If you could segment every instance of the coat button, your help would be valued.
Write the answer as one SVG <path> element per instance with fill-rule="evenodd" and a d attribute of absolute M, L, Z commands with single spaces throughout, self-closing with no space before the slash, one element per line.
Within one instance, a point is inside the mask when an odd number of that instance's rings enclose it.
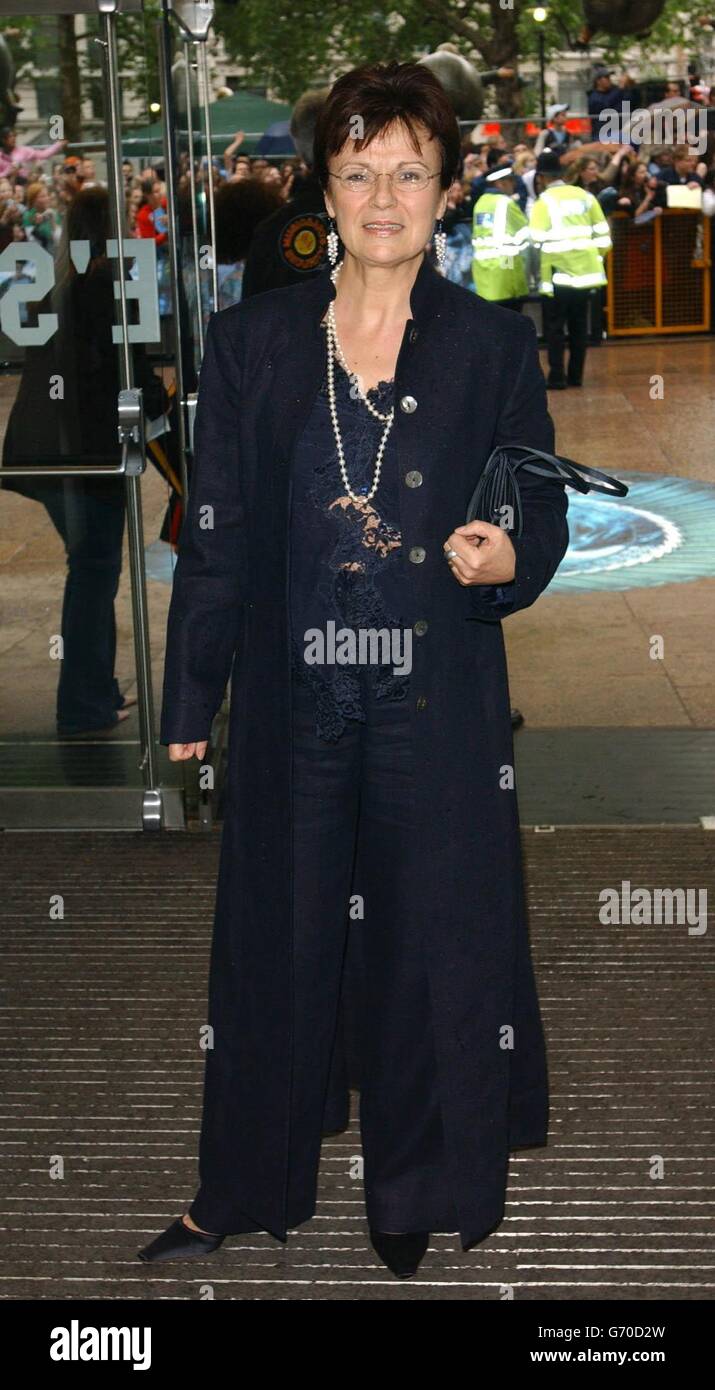
<path fill-rule="evenodd" d="M 405 482 L 408 487 L 413 488 L 421 486 L 423 481 L 423 476 L 421 472 L 417 470 L 410 470 L 405 476 Z"/>
<path fill-rule="evenodd" d="M 428 624 L 426 620 L 417 620 L 414 625 L 414 631 L 416 635 L 421 636 L 425 634 L 428 628 Z"/>
<path fill-rule="evenodd" d="M 410 549 L 409 556 L 410 561 L 416 564 L 421 564 L 424 560 L 426 555 L 426 551 L 423 547 L 415 546 Z"/>
<path fill-rule="evenodd" d="M 417 699 L 416 704 L 417 711 L 421 711 L 425 709 L 427 704 L 427 699 L 424 695 L 420 695 Z"/>
<path fill-rule="evenodd" d="M 410 333 L 409 338 L 410 343 L 414 343 L 418 336 L 418 331 L 417 327 L 413 327 Z"/>
<path fill-rule="evenodd" d="M 406 413 L 413 413 L 417 408 L 417 401 L 413 396 L 407 395 L 400 399 L 400 408 Z"/>

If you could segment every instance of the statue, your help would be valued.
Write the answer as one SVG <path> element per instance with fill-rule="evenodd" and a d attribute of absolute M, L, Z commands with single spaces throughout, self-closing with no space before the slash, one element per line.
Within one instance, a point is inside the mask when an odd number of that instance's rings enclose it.
<path fill-rule="evenodd" d="M 14 126 L 17 115 L 23 108 L 17 103 L 17 95 L 14 89 L 15 74 L 13 58 L 4 36 L 0 33 L 0 126 Z"/>
<path fill-rule="evenodd" d="M 484 109 L 484 86 L 501 78 L 515 77 L 514 70 L 506 67 L 480 73 L 474 65 L 461 55 L 452 44 L 446 43 L 439 46 L 436 51 L 419 59 L 419 63 L 429 68 L 439 80 L 449 96 L 458 119 L 479 121 Z"/>
<path fill-rule="evenodd" d="M 586 23 L 579 35 L 580 44 L 588 44 L 595 33 L 600 32 L 613 35 L 642 37 L 646 35 L 664 10 L 666 0 L 582 0 L 582 6 Z"/>

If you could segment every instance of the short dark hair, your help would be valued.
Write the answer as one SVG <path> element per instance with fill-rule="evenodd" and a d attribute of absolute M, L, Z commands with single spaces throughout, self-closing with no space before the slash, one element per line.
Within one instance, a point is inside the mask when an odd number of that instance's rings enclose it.
<path fill-rule="evenodd" d="M 453 182 L 460 158 L 460 132 L 454 109 L 444 87 L 430 69 L 418 63 L 392 61 L 386 64 L 365 64 L 342 75 L 334 84 L 317 118 L 314 140 L 314 170 L 323 189 L 327 188 L 329 159 L 339 151 L 351 137 L 356 115 L 362 119 L 363 137 L 355 142 L 355 148 L 361 151 L 376 136 L 398 120 L 410 135 L 416 154 L 420 149 L 414 125 L 423 124 L 440 146 L 442 156 L 441 187 L 446 190 Z"/>
<path fill-rule="evenodd" d="M 260 222 L 285 205 L 282 193 L 275 183 L 269 184 L 258 178 L 250 178 L 222 183 L 215 193 L 216 238 L 216 257 L 219 264 L 231 264 L 245 259 L 256 227 Z"/>

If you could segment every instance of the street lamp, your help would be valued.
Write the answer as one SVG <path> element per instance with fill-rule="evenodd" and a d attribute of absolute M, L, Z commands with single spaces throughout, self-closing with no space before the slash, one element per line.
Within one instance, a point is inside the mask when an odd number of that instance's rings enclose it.
<path fill-rule="evenodd" d="M 537 6 L 533 11 L 533 20 L 538 26 L 538 44 L 540 75 L 540 93 L 541 115 L 544 122 L 546 118 L 545 79 L 545 54 L 544 25 L 550 16 L 547 6 Z"/>

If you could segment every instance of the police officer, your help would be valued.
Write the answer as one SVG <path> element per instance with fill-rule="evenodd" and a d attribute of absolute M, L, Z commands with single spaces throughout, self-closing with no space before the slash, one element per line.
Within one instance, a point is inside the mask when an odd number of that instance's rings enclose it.
<path fill-rule="evenodd" d="M 529 228 L 527 219 L 513 198 L 515 190 L 515 178 L 511 167 L 495 169 L 486 179 L 487 188 L 475 205 L 473 219 L 473 250 L 472 273 L 476 293 L 484 298 L 520 312 L 529 290 L 525 262 L 529 244 Z"/>
<path fill-rule="evenodd" d="M 549 368 L 547 386 L 553 389 L 581 386 L 587 348 L 589 295 L 607 283 L 604 259 L 612 244 L 608 223 L 598 202 L 587 190 L 563 183 L 559 155 L 554 150 L 545 150 L 537 160 L 537 172 L 543 191 L 531 210 L 530 227 L 533 244 L 540 251 L 540 289 Z M 565 328 L 568 329 L 569 352 L 568 373 L 564 373 Z"/>

